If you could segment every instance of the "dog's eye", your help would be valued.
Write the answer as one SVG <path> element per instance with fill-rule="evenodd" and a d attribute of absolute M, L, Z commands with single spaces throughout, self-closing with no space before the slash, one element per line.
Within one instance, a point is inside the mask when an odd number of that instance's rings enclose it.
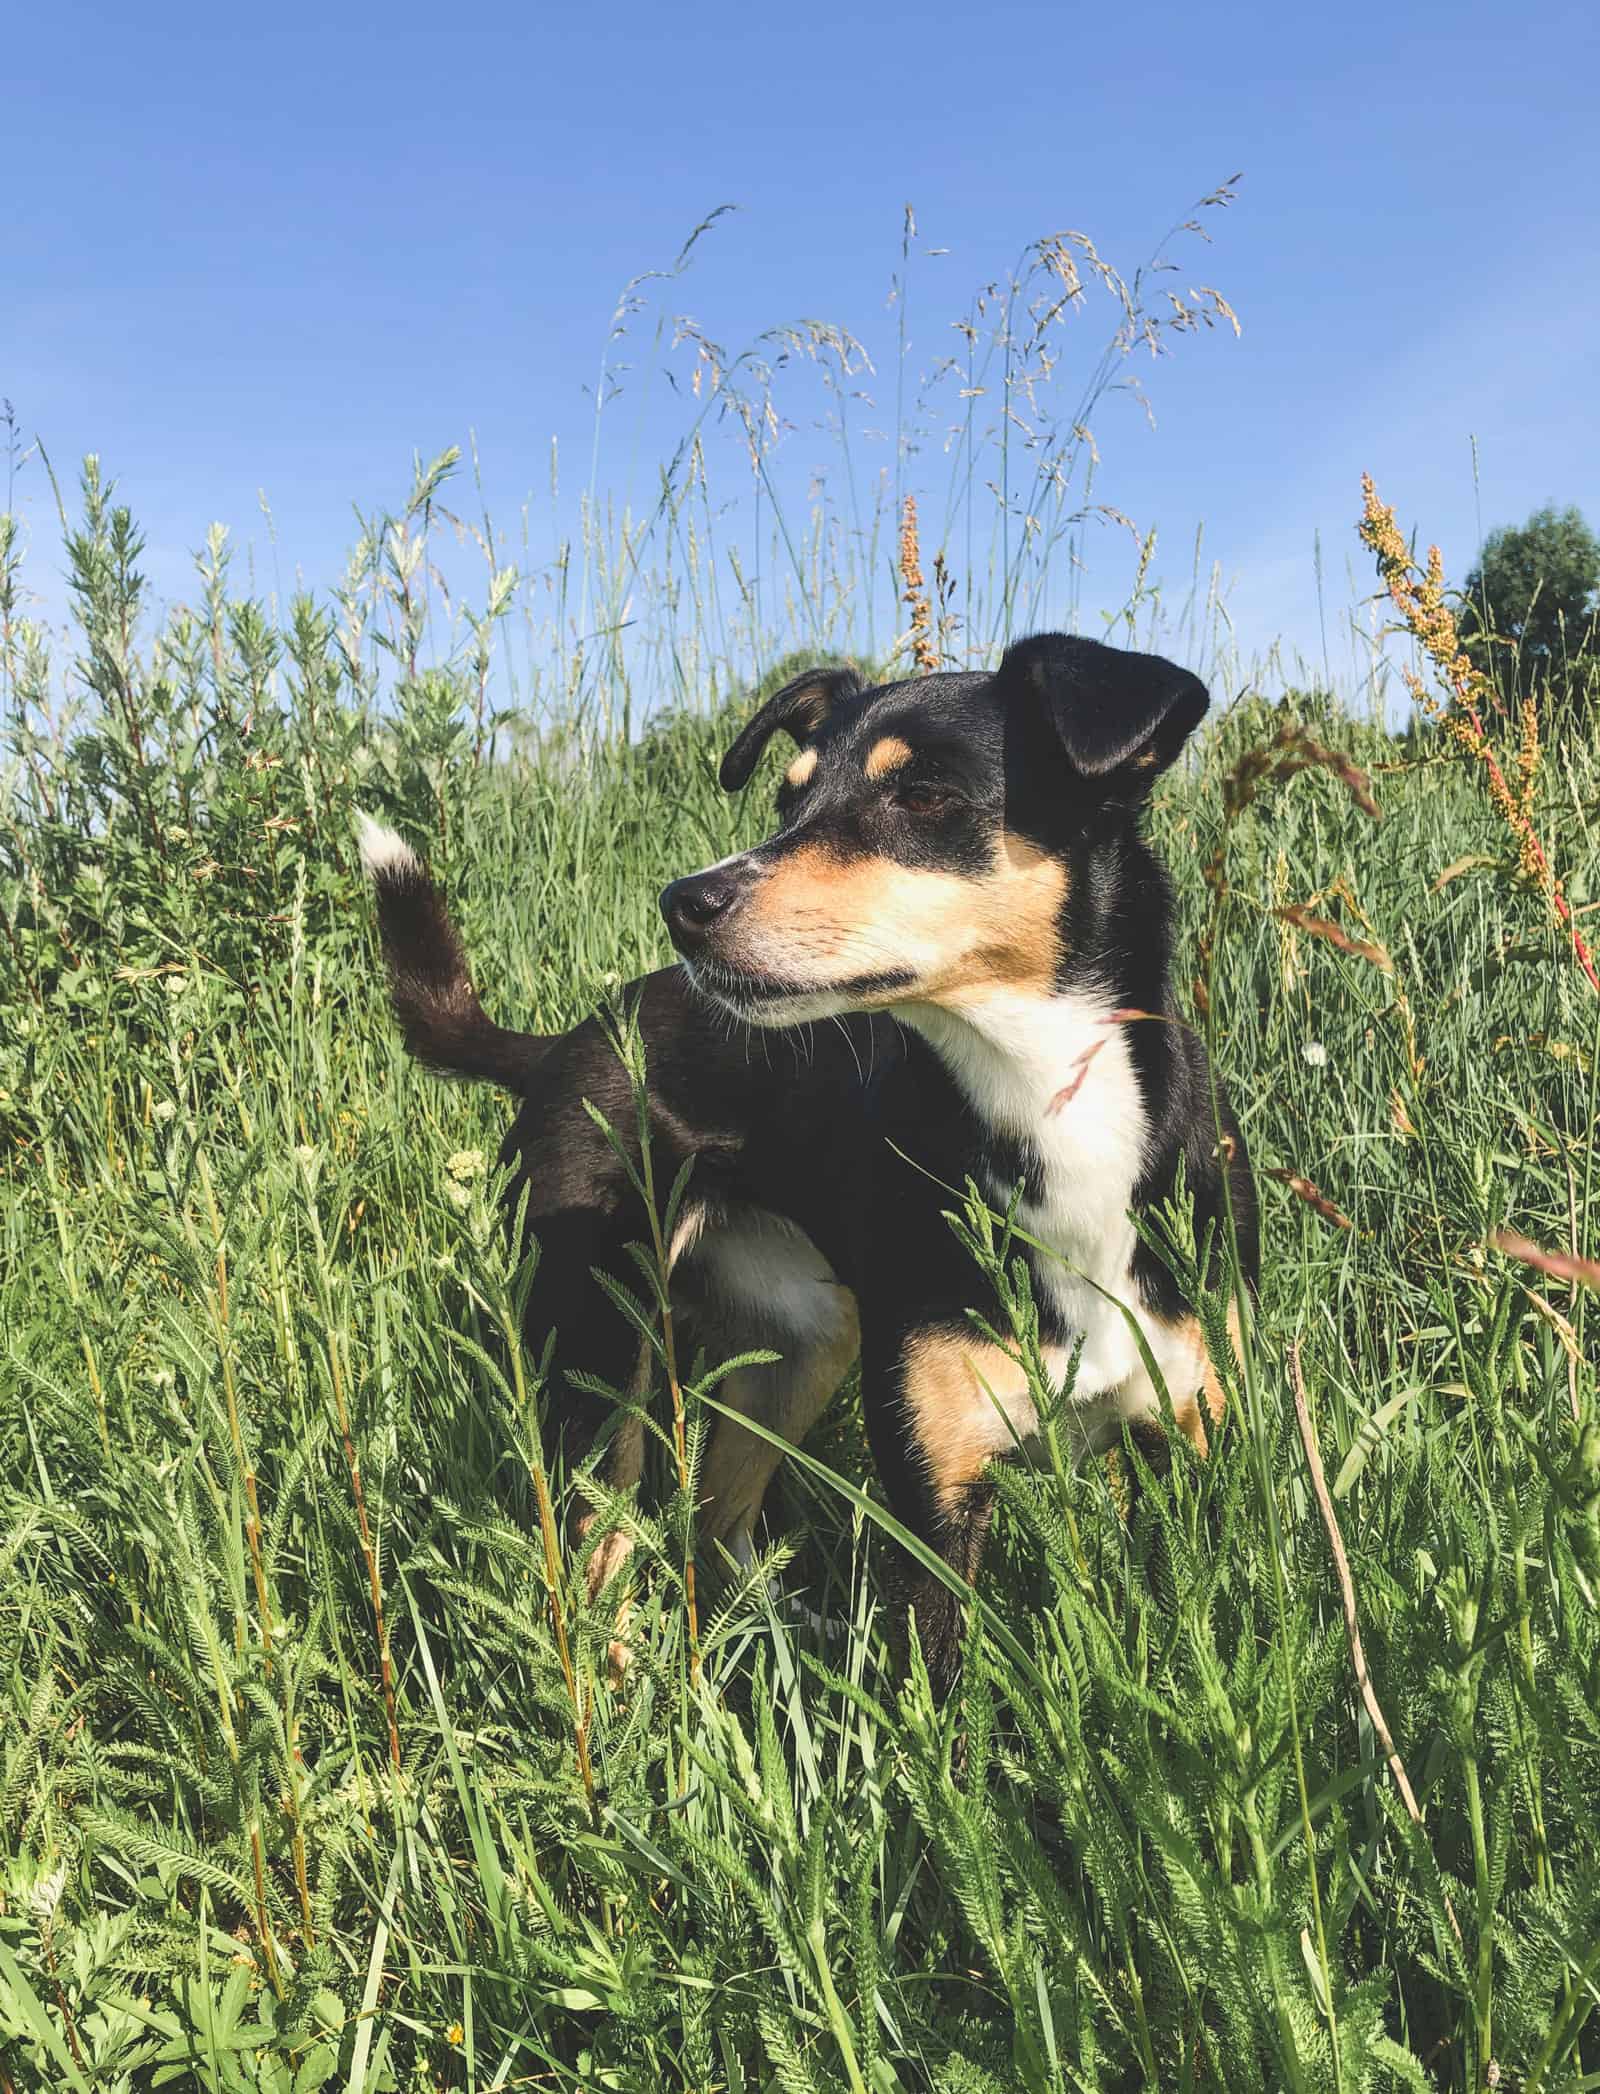
<path fill-rule="evenodd" d="M 939 786 L 924 782 L 912 782 L 900 787 L 894 795 L 895 804 L 910 813 L 920 815 L 942 812 L 953 805 L 955 796 Z"/>

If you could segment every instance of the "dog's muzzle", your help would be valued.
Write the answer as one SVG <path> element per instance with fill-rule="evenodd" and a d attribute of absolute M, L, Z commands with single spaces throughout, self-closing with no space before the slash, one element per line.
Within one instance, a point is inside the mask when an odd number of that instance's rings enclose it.
<path fill-rule="evenodd" d="M 746 863 L 736 860 L 671 883 L 660 896 L 660 906 L 676 950 L 690 960 L 704 953 L 718 928 L 757 878 Z"/>

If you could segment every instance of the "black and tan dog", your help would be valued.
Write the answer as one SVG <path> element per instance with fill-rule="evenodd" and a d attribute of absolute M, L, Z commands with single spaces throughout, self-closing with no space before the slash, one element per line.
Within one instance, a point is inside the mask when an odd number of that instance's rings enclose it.
<path fill-rule="evenodd" d="M 1171 1194 L 1181 1163 L 1202 1235 L 1230 1206 L 1244 1265 L 1254 1279 L 1257 1216 L 1243 1143 L 1226 1106 L 1217 1120 L 1204 1046 L 1175 1016 L 1169 977 L 1172 913 L 1168 880 L 1140 833 L 1149 789 L 1203 716 L 1208 696 L 1195 677 L 1163 660 L 1048 633 L 1011 646 L 995 674 L 949 673 L 868 689 L 849 669 L 818 669 L 771 697 L 725 755 L 722 785 L 743 788 L 775 731 L 795 741 L 770 840 L 666 888 L 661 905 L 681 962 L 626 991 L 646 1048 L 656 1184 L 694 1165 L 671 1256 L 675 1311 L 711 1361 L 765 1347 L 783 1357 L 724 1382 L 723 1400 L 798 1443 L 859 1353 L 869 1439 L 891 1509 L 968 1580 L 975 1576 L 993 1496 L 987 1463 L 1026 1442 L 1036 1422 L 1024 1375 L 1006 1352 L 977 1337 L 966 1311 L 999 1315 L 942 1215 L 969 1175 L 1003 1209 L 1022 1185 L 1019 1227 L 1053 1255 L 1028 1249 L 1047 1360 L 1061 1371 L 1082 1341 L 1071 1401 L 1085 1450 L 1158 1413 L 1159 1396 L 1124 1308 L 1131 1309 L 1185 1431 L 1204 1444 L 1204 1404 L 1219 1401 L 1192 1309 L 1130 1219 Z M 439 891 L 399 837 L 368 824 L 363 837 L 397 1012 L 411 1050 L 438 1069 L 497 1082 L 524 1101 L 504 1147 L 541 1250 L 526 1332 L 536 1356 L 556 1332 L 549 1401 L 570 1465 L 609 1431 L 600 1473 L 625 1488 L 641 1473 L 642 1428 L 578 1384 L 637 1387 L 640 1342 L 591 1275 L 636 1281 L 625 1247 L 645 1234 L 636 1196 L 584 1103 L 621 1129 L 634 1123 L 625 1074 L 598 1020 L 548 1039 L 499 1028 L 483 1013 Z M 703 1530 L 745 1556 L 778 1455 L 766 1441 L 721 1418 L 703 1462 Z M 932 1671 L 947 1684 L 957 1664 L 961 1608 L 936 1578 L 909 1570 L 909 1595 Z M 596 1584 L 626 1553 L 619 1534 L 590 1558 Z"/>

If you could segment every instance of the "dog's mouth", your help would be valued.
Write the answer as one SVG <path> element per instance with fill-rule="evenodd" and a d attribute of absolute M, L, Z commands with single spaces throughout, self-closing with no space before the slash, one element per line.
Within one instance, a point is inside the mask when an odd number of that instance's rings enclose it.
<path fill-rule="evenodd" d="M 713 1002 L 750 1025 L 777 1027 L 886 1006 L 915 985 L 916 976 L 908 970 L 892 970 L 843 978 L 836 981 L 803 982 L 730 966 L 723 961 L 699 957 L 680 961 L 693 987 Z"/>

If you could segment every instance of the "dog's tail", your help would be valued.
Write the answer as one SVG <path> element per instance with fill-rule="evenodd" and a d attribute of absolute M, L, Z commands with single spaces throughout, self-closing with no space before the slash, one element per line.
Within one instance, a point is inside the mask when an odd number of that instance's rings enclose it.
<path fill-rule="evenodd" d="M 502 1027 L 487 1018 L 473 985 L 461 939 L 426 865 L 396 832 L 358 813 L 358 837 L 362 864 L 374 886 L 391 999 L 408 1051 L 440 1072 L 491 1081 L 513 1092 L 523 1092 L 548 1043 L 538 1036 Z"/>

